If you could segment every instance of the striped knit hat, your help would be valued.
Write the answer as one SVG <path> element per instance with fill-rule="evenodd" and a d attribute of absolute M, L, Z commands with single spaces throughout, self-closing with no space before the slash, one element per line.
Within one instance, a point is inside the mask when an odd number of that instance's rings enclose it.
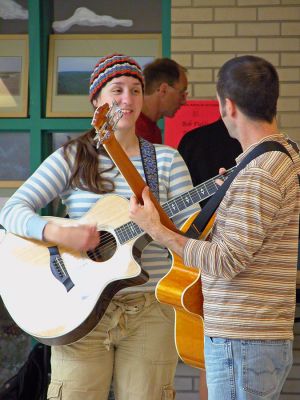
<path fill-rule="evenodd" d="M 131 76 L 138 79 L 141 83 L 144 90 L 144 79 L 141 67 L 139 65 L 133 58 L 120 54 L 113 54 L 104 57 L 99 60 L 94 69 L 91 75 L 90 80 L 89 97 L 91 102 L 94 97 L 109 81 L 118 76 Z"/>

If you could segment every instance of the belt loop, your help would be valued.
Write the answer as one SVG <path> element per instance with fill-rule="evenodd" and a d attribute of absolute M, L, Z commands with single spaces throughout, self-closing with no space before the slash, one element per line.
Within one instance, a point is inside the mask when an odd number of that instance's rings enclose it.
<path fill-rule="evenodd" d="M 145 308 L 150 306 L 151 304 L 155 302 L 155 295 L 151 293 L 144 293 L 145 301 L 144 306 Z"/>

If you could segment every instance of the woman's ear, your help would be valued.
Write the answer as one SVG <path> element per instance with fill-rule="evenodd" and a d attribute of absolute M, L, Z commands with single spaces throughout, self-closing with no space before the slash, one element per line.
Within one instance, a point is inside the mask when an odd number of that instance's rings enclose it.
<path fill-rule="evenodd" d="M 93 103 L 94 108 L 97 108 L 97 101 L 95 98 L 92 100 L 92 105 Z"/>

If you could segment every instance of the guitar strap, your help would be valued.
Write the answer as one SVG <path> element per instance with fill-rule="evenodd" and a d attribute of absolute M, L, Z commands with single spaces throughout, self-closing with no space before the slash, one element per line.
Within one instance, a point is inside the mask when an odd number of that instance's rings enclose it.
<path fill-rule="evenodd" d="M 148 185 L 151 191 L 159 202 L 159 187 L 158 174 L 157 161 L 155 149 L 154 145 L 146 140 L 138 136 L 142 161 L 144 171 L 147 185 Z"/>
<path fill-rule="evenodd" d="M 227 190 L 238 173 L 251 161 L 266 152 L 273 151 L 280 151 L 288 155 L 292 160 L 292 157 L 284 146 L 278 142 L 274 141 L 268 141 L 262 143 L 254 148 L 241 162 L 230 175 L 205 205 L 202 210 L 195 219 L 184 235 L 190 238 L 198 239 L 200 235 L 203 231 L 222 200 Z"/>

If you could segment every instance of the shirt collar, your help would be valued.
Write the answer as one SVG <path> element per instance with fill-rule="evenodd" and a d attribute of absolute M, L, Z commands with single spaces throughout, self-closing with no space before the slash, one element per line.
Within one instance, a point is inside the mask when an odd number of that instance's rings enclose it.
<path fill-rule="evenodd" d="M 259 141 L 255 143 L 250 146 L 242 153 L 236 158 L 236 163 L 239 164 L 242 160 L 242 159 L 246 157 L 251 151 L 255 147 L 261 143 L 268 141 L 276 141 L 281 142 L 285 138 L 283 134 L 279 133 L 277 133 L 265 137 L 263 138 Z"/>

